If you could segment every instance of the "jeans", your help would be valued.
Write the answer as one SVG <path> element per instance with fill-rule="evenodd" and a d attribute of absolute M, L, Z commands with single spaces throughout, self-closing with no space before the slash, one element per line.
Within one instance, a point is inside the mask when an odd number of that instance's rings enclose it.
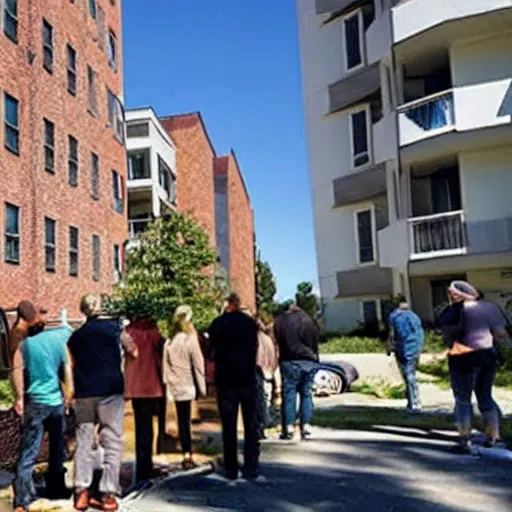
<path fill-rule="evenodd" d="M 300 401 L 299 416 L 301 428 L 310 423 L 313 413 L 312 386 L 313 388 L 314 378 L 318 368 L 318 364 L 308 361 L 286 361 L 281 363 L 281 373 L 283 381 L 283 419 L 282 423 L 285 428 L 295 424 L 297 415 L 297 392 L 300 396 Z"/>
<path fill-rule="evenodd" d="M 420 406 L 419 389 L 416 378 L 416 367 L 419 355 L 410 358 L 404 359 L 397 357 L 397 363 L 405 383 L 408 407 L 410 409 L 418 409 Z"/>
<path fill-rule="evenodd" d="M 264 434 L 264 429 L 271 427 L 273 422 L 270 411 L 271 410 L 272 400 L 273 385 L 272 381 L 267 381 L 264 376 L 262 371 L 258 367 L 257 374 L 257 406 L 258 430 L 260 437 Z"/>
<path fill-rule="evenodd" d="M 500 410 L 492 396 L 492 388 L 495 378 L 497 363 L 497 356 L 494 349 L 487 349 L 449 357 L 449 366 L 452 389 L 455 399 L 455 414 L 457 426 L 463 436 L 469 436 L 472 426 L 472 408 L 471 401 L 473 390 L 475 393 L 479 409 L 482 415 L 486 429 L 492 429 L 497 432 L 499 430 Z"/>
<path fill-rule="evenodd" d="M 192 447 L 191 436 L 191 401 L 175 401 L 177 417 L 179 435 L 181 447 L 184 454 L 188 453 L 190 455 Z"/>
<path fill-rule="evenodd" d="M 136 481 L 137 483 L 149 480 L 152 475 L 153 464 L 152 460 L 154 436 L 153 425 L 153 416 L 156 414 L 158 418 L 157 452 L 161 452 L 163 448 L 163 442 L 165 435 L 165 412 L 166 402 L 165 398 L 134 398 L 132 402 L 135 424 L 136 458 Z"/>
<path fill-rule="evenodd" d="M 89 489 L 93 482 L 94 463 L 93 450 L 95 426 L 99 425 L 100 444 L 104 451 L 103 471 L 99 487 L 100 493 L 115 494 L 119 492 L 119 479 L 123 449 L 124 407 L 124 398 L 121 394 L 103 397 L 87 398 L 80 398 L 76 400 L 75 410 L 77 425 L 77 447 L 75 457 L 75 488 L 80 489 Z"/>
<path fill-rule="evenodd" d="M 14 508 L 19 507 L 28 508 L 29 504 L 37 499 L 32 476 L 34 465 L 40 450 L 45 429 L 48 431 L 50 442 L 48 476 L 63 474 L 64 470 L 63 465 L 65 458 L 64 430 L 65 422 L 65 414 L 63 405 L 57 406 L 48 406 L 28 401 L 25 406 L 20 453 L 14 483 Z"/>
<path fill-rule="evenodd" d="M 224 465 L 227 477 L 235 480 L 238 473 L 237 424 L 239 407 L 241 406 L 244 428 L 244 475 L 248 478 L 253 478 L 257 476 L 259 469 L 259 461 L 260 449 L 257 424 L 256 385 L 240 387 L 231 387 L 217 386 L 217 397 L 222 426 Z"/>

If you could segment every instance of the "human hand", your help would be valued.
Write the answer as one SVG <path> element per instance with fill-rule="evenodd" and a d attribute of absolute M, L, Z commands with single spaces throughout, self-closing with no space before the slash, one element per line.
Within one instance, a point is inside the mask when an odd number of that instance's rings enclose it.
<path fill-rule="evenodd" d="M 23 398 L 18 398 L 15 403 L 14 405 L 14 409 L 17 414 L 21 417 L 23 417 L 24 411 L 24 402 Z"/>

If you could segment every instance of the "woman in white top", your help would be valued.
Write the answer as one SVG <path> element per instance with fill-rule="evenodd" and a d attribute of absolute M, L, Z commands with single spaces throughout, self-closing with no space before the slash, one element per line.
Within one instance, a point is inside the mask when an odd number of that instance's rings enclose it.
<path fill-rule="evenodd" d="M 163 358 L 163 378 L 166 388 L 167 402 L 174 401 L 176 405 L 180 443 L 184 455 L 183 466 L 189 468 L 194 466 L 191 453 L 191 402 L 199 396 L 206 396 L 205 364 L 197 334 L 192 322 L 192 309 L 188 306 L 179 306 L 172 317 L 171 337 L 165 344 Z"/>

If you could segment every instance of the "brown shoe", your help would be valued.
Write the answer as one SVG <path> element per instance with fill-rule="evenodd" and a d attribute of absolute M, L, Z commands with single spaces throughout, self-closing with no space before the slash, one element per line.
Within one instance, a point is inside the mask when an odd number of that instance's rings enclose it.
<path fill-rule="evenodd" d="M 14 509 L 14 512 L 27 512 L 27 509 L 21 506 L 19 506 Z"/>
<path fill-rule="evenodd" d="M 182 466 L 184 470 L 189 470 L 198 467 L 197 465 L 192 458 L 193 457 L 185 457 L 182 462 Z"/>
<path fill-rule="evenodd" d="M 101 500 L 96 497 L 93 496 L 89 498 L 89 507 L 92 508 L 99 510 L 102 510 L 103 508 L 103 504 Z"/>
<path fill-rule="evenodd" d="M 74 498 L 74 506 L 75 510 L 82 511 L 86 511 L 89 507 L 89 494 L 88 490 L 78 490 L 80 491 L 76 491 Z"/>
<path fill-rule="evenodd" d="M 112 494 L 105 494 L 102 499 L 102 507 L 103 511 L 108 512 L 113 512 L 117 511 L 119 506 L 116 497 Z"/>

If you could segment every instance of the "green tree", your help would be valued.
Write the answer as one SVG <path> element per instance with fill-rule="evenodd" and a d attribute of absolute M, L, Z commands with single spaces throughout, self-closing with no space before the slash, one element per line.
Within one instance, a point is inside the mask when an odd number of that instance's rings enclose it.
<path fill-rule="evenodd" d="M 208 268 L 212 269 L 216 261 L 216 254 L 210 247 L 208 234 L 190 217 L 181 213 L 174 213 L 167 217 L 158 219 L 151 223 L 147 231 L 138 236 L 136 245 L 128 251 L 127 262 L 127 269 L 122 282 L 115 291 L 112 303 L 112 309 L 129 318 L 151 318 L 163 325 L 168 322 L 175 308 L 182 304 L 187 304 L 193 308 L 195 325 L 201 329 L 207 327 L 219 310 L 221 302 L 221 292 L 212 274 L 204 270 Z"/>
<path fill-rule="evenodd" d="M 271 268 L 268 262 L 262 260 L 258 256 L 256 263 L 256 291 L 257 309 L 265 312 L 266 313 L 273 313 L 276 308 L 276 304 L 274 298 L 277 290 L 274 276 Z"/>
<path fill-rule="evenodd" d="M 302 282 L 297 285 L 296 300 L 297 305 L 304 311 L 313 317 L 316 317 L 319 310 L 319 300 L 317 296 L 313 293 L 313 287 L 312 283 L 308 282 Z"/>

